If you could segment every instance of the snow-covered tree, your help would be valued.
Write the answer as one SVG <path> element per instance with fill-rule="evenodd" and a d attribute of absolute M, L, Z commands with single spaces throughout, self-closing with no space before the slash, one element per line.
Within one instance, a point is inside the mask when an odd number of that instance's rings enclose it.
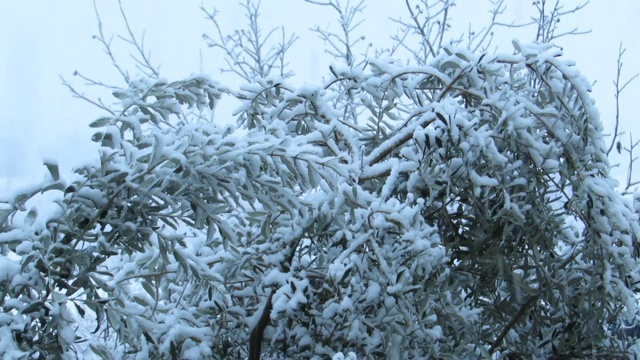
<path fill-rule="evenodd" d="M 98 160 L 78 168 L 72 181 L 61 180 L 55 161 L 46 162 L 52 179 L 16 195 L 0 209 L 0 353 L 5 358 L 60 358 L 87 346 L 101 358 L 162 358 L 185 359 L 331 358 L 340 351 L 363 358 L 416 359 L 457 358 L 608 358 L 627 355 L 634 344 L 616 329 L 637 314 L 638 262 L 637 258 L 638 216 L 609 173 L 608 147 L 588 83 L 553 44 L 559 8 L 539 5 L 537 43 L 513 42 L 513 52 L 488 51 L 492 27 L 461 41 L 446 42 L 449 1 L 407 2 L 408 21 L 397 20 L 402 28 L 395 47 L 367 56 L 356 55 L 357 37 L 351 36 L 363 4 L 308 1 L 337 10 L 343 35 L 317 30 L 336 60 L 318 84 L 296 87 L 288 83 L 284 57 L 295 38 L 267 50 L 268 37 L 259 30 L 257 5 L 247 0 L 249 30 L 206 40 L 224 51 L 231 69 L 247 82 L 236 89 L 199 75 L 173 82 L 161 78 L 140 49 L 141 77 L 122 72 L 127 85 L 111 91 L 118 104 L 104 107 L 105 115 L 89 124 L 97 130 L 92 140 L 100 144 Z M 236 112 L 238 127 L 221 126 L 210 120 L 218 102 L 231 98 L 242 103 Z M 59 192 L 57 212 L 41 215 L 26 202 L 43 191 Z M 111 57 L 109 42 L 99 37 Z M 206 12 L 217 26 L 215 12 Z M 494 16 L 504 5 L 497 1 Z M 132 34 L 131 43 L 142 49 Z"/>

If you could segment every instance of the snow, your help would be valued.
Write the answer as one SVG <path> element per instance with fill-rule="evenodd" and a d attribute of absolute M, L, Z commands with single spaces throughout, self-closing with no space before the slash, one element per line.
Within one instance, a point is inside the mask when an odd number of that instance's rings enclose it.
<path fill-rule="evenodd" d="M 332 360 L 357 360 L 357 357 L 355 353 L 353 352 L 348 352 L 346 356 L 341 352 L 337 352 L 332 358 Z"/>
<path fill-rule="evenodd" d="M 513 286 L 502 281 L 503 274 L 517 274 L 522 288 L 541 296 L 540 306 L 562 302 L 556 290 L 537 294 L 541 288 L 560 283 L 584 302 L 595 280 L 585 270 L 597 259 L 603 287 L 598 301 L 620 301 L 629 313 L 635 312 L 635 295 L 623 280 L 638 267 L 631 250 L 640 232 L 638 218 L 608 175 L 599 118 L 588 95 L 588 84 L 568 62 L 557 59 L 561 51 L 549 45 L 514 43 L 517 54 L 480 58 L 466 50 L 450 47 L 423 67 L 372 59 L 367 70 L 351 66 L 333 66 L 336 78 L 325 85 L 292 86 L 277 78 L 259 78 L 234 93 L 205 78 L 189 78 L 181 82 L 138 80 L 114 92 L 123 110 L 94 124 L 104 132 L 99 160 L 78 170 L 81 177 L 59 202 L 62 211 L 52 223 L 25 201 L 43 187 L 33 187 L 8 203 L 0 214 L 17 208 L 21 214 L 0 232 L 0 242 L 10 255 L 0 257 L 0 282 L 11 282 L 10 290 L 28 284 L 34 288 L 29 297 L 13 293 L 4 303 L 18 311 L 40 300 L 54 303 L 50 315 L 61 318 L 58 342 L 73 343 L 75 332 L 65 306 L 67 289 L 50 293 L 44 273 L 31 263 L 23 267 L 18 257 L 63 251 L 75 272 L 88 278 L 80 296 L 101 296 L 86 302 L 107 315 L 99 320 L 152 356 L 154 350 L 166 354 L 179 343 L 184 359 L 210 357 L 216 344 L 230 340 L 242 344 L 271 300 L 270 347 L 285 341 L 306 351 L 303 356 L 333 355 L 333 360 L 355 359 L 357 352 L 379 352 L 398 357 L 437 351 L 468 357 L 477 350 L 468 348 L 496 335 L 494 330 L 513 314 L 509 307 L 493 307 L 491 296 L 508 299 Z M 246 126 L 246 135 L 219 128 L 186 111 L 193 108 L 208 113 L 209 97 L 225 93 L 242 102 L 237 114 L 257 123 Z M 556 101 L 537 101 L 530 86 L 539 75 L 538 68 L 548 69 L 541 86 L 557 99 L 580 100 L 586 110 L 569 109 Z M 505 340 L 506 346 L 539 347 L 513 330 Z M 154 125 L 138 113 L 151 110 L 161 119 Z M 109 258 L 96 269 L 88 259 Z M 64 234 L 73 234 L 72 245 L 61 244 Z M 0 321 L 13 322 L 13 315 L 0 314 Z M 527 320 L 516 329 L 526 331 L 533 320 Z M 560 323 L 562 315 L 553 315 L 549 321 Z M 420 333 L 420 341 L 402 341 Z M 549 255 L 556 250 L 564 251 L 559 258 Z M 4 351 L 17 351 L 12 341 Z M 544 331 L 552 329 L 537 317 Z M 91 220 L 91 229 L 78 225 Z M 576 275 L 577 285 L 565 280 Z M 109 212 L 96 213 L 108 204 Z M 448 335 L 458 331 L 460 340 Z"/>
<path fill-rule="evenodd" d="M 14 340 L 13 330 L 13 326 L 8 326 L 12 320 L 4 319 L 4 315 L 0 314 L 0 355 L 5 359 L 19 359 L 29 355 L 29 353 L 25 351 L 20 350 Z"/>
<path fill-rule="evenodd" d="M 0 254 L 0 283 L 8 282 L 20 273 L 20 264 L 16 260 L 6 256 Z"/>
<path fill-rule="evenodd" d="M 50 157 L 47 157 L 43 158 L 43 163 L 46 164 L 57 166 L 59 165 L 57 159 Z"/>

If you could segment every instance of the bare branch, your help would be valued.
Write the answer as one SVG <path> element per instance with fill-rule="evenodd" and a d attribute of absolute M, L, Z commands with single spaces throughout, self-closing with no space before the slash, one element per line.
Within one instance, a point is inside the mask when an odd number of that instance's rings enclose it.
<path fill-rule="evenodd" d="M 104 48 L 103 50 L 108 56 L 111 60 L 112 64 L 122 76 L 127 84 L 130 80 L 128 73 L 123 70 L 119 65 L 115 58 L 115 56 L 111 48 L 111 38 L 107 41 L 104 35 L 103 30 L 102 23 L 97 6 L 95 0 L 94 0 L 93 5 L 94 3 L 94 9 L 98 23 L 99 35 L 93 37 L 96 39 L 102 44 Z"/>
<path fill-rule="evenodd" d="M 311 1 L 306 2 L 313 4 L 332 7 L 339 14 L 339 23 L 341 30 L 341 34 L 339 35 L 331 32 L 327 29 L 323 30 L 318 26 L 313 29 L 325 43 L 329 45 L 334 50 L 325 49 L 325 52 L 336 58 L 344 59 L 345 63 L 350 67 L 355 65 L 353 49 L 356 45 L 364 40 L 364 36 L 355 37 L 355 40 L 352 40 L 353 32 L 361 25 L 364 20 L 355 21 L 356 17 L 365 9 L 364 0 L 360 0 L 357 5 L 351 6 L 349 0 L 343 8 L 338 0 L 328 2 L 329 3 Z"/>
<path fill-rule="evenodd" d="M 562 17 L 576 13 L 588 5 L 589 1 L 580 4 L 568 10 L 563 10 L 564 6 L 560 5 L 560 0 L 556 0 L 550 11 L 548 11 L 547 2 L 549 0 L 540 0 L 533 3 L 538 13 L 537 18 L 532 18 L 533 22 L 538 26 L 536 38 L 536 41 L 543 43 L 549 43 L 561 37 L 569 35 L 579 35 L 588 33 L 591 31 L 580 31 L 576 28 L 562 33 L 556 33 L 559 23 Z"/>
<path fill-rule="evenodd" d="M 138 64 L 137 68 L 146 75 L 153 78 L 159 78 L 159 71 L 151 63 L 151 53 L 146 54 L 144 48 L 144 38 L 145 34 L 144 31 L 140 41 L 137 40 L 130 26 L 130 24 L 123 8 L 121 0 L 118 0 L 119 8 L 127 30 L 129 37 L 129 39 L 119 36 L 122 40 L 134 46 L 138 53 L 140 57 L 131 56 Z"/>
<path fill-rule="evenodd" d="M 293 75 L 290 71 L 286 71 L 285 55 L 298 38 L 293 34 L 287 39 L 283 27 L 272 28 L 265 36 L 259 24 L 259 14 L 260 2 L 255 3 L 251 0 L 247 0 L 240 5 L 245 9 L 245 13 L 247 20 L 247 30 L 236 30 L 231 34 L 225 36 L 216 17 L 218 13 L 216 9 L 209 11 L 201 7 L 206 16 L 214 25 L 216 34 L 215 38 L 206 34 L 202 34 L 209 47 L 222 50 L 228 67 L 219 70 L 223 72 L 232 72 L 248 82 L 253 82 L 256 77 L 264 78 L 271 74 L 275 69 L 279 69 L 281 77 L 286 78 Z M 271 40 L 272 36 L 279 28 L 282 32 L 281 41 L 273 45 Z"/>
<path fill-rule="evenodd" d="M 76 97 L 86 101 L 95 106 L 110 113 L 111 115 L 115 115 L 115 112 L 113 111 L 107 106 L 98 98 L 97 100 L 94 100 L 79 92 L 70 84 L 63 78 L 61 76 L 62 84 L 70 90 L 74 97 Z"/>
<path fill-rule="evenodd" d="M 606 151 L 608 156 L 616 144 L 616 140 L 619 133 L 620 111 L 620 95 L 629 84 L 639 76 L 639 74 L 634 75 L 621 85 L 621 77 L 623 64 L 622 59 L 623 56 L 626 51 L 622 46 L 622 42 L 619 47 L 619 54 L 617 60 L 617 69 L 616 78 L 613 82 L 616 90 L 614 95 L 615 99 L 615 105 L 616 109 L 615 116 L 615 124 L 614 128 L 613 137 L 609 149 Z M 619 148 L 617 152 L 620 152 Z"/>

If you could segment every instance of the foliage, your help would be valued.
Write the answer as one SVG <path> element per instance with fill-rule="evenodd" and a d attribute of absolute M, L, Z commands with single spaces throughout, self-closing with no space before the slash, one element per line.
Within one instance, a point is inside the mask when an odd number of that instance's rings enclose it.
<path fill-rule="evenodd" d="M 565 357 L 623 357 L 632 343 L 613 329 L 636 314 L 638 216 L 611 179 L 601 121 L 589 95 L 589 84 L 553 44 L 555 27 L 538 1 L 544 35 L 537 44 L 514 43 L 513 54 L 487 52 L 487 36 L 448 44 L 444 40 L 451 1 L 408 5 L 410 21 L 397 21 L 405 27 L 396 47 L 358 60 L 352 35 L 363 5 L 311 2 L 332 7 L 340 14 L 342 36 L 317 29 L 338 61 L 320 85 L 295 87 L 286 82 L 284 54 L 296 38 L 278 44 L 268 56 L 259 56 L 267 40 L 257 27 L 258 6 L 246 1 L 251 32 L 224 37 L 213 12 L 207 12 L 225 44 L 210 39 L 212 46 L 224 48 L 233 71 L 249 82 L 236 91 L 202 75 L 171 83 L 158 77 L 133 34 L 129 33 L 148 75 L 133 80 L 122 70 L 127 85 L 111 92 L 118 103 L 89 125 L 98 129 L 92 139 L 100 144 L 99 159 L 75 170 L 80 179 L 66 185 L 53 162 L 47 163 L 52 180 L 15 196 L 0 212 L 2 337 L 4 357 L 53 357 L 70 353 L 87 341 L 91 351 L 104 358 L 244 358 L 262 344 L 262 356 L 328 359 L 340 351 L 376 358 Z M 216 105 L 225 96 L 242 102 L 236 113 L 240 131 L 210 122 Z M 40 191 L 59 191 L 58 211 L 44 218 L 24 204 Z M 391 57 L 411 47 L 414 63 L 408 64 Z M 100 40 L 114 59 L 101 28 Z M 498 16 L 504 4 L 497 2 L 493 14 Z M 253 46 L 238 47 L 245 40 Z"/>

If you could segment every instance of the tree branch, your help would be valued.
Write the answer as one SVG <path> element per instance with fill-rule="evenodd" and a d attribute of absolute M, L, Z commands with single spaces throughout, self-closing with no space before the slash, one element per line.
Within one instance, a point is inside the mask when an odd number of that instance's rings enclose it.
<path fill-rule="evenodd" d="M 491 345 L 488 351 L 491 355 L 501 343 L 511 329 L 513 329 L 516 324 L 522 317 L 533 303 L 538 299 L 538 295 L 530 297 L 524 304 L 522 304 L 518 311 L 511 320 L 505 327 L 499 335 Z"/>

